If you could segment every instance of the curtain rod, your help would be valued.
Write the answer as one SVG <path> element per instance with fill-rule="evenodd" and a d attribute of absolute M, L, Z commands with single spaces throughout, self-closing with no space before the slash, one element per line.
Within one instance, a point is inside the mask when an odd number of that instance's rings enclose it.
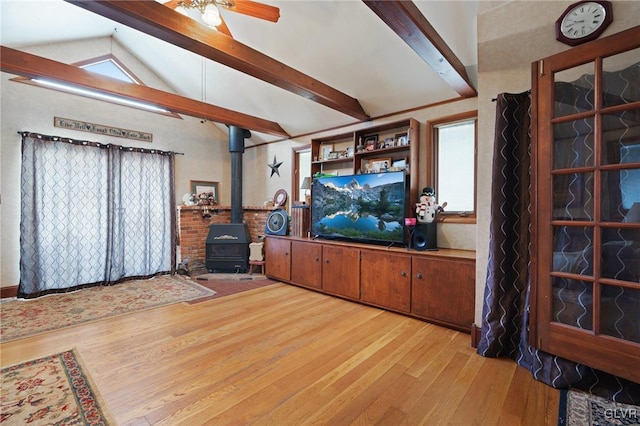
<path fill-rule="evenodd" d="M 491 100 L 492 102 L 496 102 L 497 100 L 497 98 L 492 98 Z M 522 93 L 526 93 L 531 94 L 531 90 L 528 90 L 524 92 Z"/>
<path fill-rule="evenodd" d="M 59 141 L 67 143 L 87 145 L 99 147 L 109 147 L 113 146 L 123 150 L 151 153 L 169 154 L 180 155 L 184 155 L 184 153 L 154 149 L 135 147 L 127 147 L 115 144 L 95 142 L 86 140 L 80 140 L 58 136 L 44 135 L 36 132 L 18 131 L 17 133 L 24 137 L 26 135 L 34 135 L 40 139 L 44 138 L 53 141 Z"/>

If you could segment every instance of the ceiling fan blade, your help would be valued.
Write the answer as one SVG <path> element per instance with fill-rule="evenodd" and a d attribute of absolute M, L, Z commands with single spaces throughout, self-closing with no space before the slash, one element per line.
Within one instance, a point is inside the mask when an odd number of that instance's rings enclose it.
<path fill-rule="evenodd" d="M 228 10 L 239 13 L 258 18 L 273 22 L 277 22 L 279 20 L 280 14 L 279 8 L 261 3 L 256 2 L 249 0 L 235 0 L 235 6 L 226 7 Z"/>

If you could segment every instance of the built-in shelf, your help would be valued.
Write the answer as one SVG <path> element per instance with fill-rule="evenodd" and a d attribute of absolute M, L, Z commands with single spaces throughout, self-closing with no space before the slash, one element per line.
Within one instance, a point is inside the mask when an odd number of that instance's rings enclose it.
<path fill-rule="evenodd" d="M 353 132 L 339 134 L 312 140 L 312 154 L 311 171 L 312 175 L 325 174 L 344 175 L 397 170 L 405 170 L 410 194 L 409 199 L 410 207 L 416 203 L 419 192 L 418 184 L 419 168 L 419 122 L 411 118 L 376 126 L 363 128 Z M 376 149 L 370 150 L 363 150 L 367 141 L 372 139 L 377 139 Z M 383 171 L 380 167 L 366 167 L 371 164 L 377 166 L 380 161 L 387 164 L 388 168 Z M 390 147 L 378 147 L 386 141 L 395 145 Z M 340 158 L 328 158 L 330 152 L 339 157 Z"/>

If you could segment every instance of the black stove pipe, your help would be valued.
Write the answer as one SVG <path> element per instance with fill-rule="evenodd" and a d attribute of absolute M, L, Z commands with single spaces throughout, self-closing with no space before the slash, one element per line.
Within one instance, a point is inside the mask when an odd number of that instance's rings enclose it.
<path fill-rule="evenodd" d="M 229 151 L 231 154 L 231 223 L 243 223 L 242 192 L 242 177 L 243 173 L 242 164 L 242 155 L 244 152 L 244 139 L 252 137 L 250 131 L 236 126 L 229 126 Z"/>

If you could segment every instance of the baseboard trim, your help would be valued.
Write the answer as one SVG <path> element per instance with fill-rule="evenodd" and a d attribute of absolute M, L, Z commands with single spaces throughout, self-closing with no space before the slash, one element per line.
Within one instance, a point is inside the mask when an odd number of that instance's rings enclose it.
<path fill-rule="evenodd" d="M 6 287 L 1 287 L 0 290 L 0 298 L 4 299 L 5 298 L 9 298 L 16 297 L 17 295 L 18 290 L 18 286 L 8 286 Z"/>
<path fill-rule="evenodd" d="M 473 348 L 477 348 L 478 346 L 481 334 L 481 328 L 479 327 L 474 323 L 473 325 L 472 323 L 471 336 L 471 345 Z"/>
<path fill-rule="evenodd" d="M 18 294 L 18 286 L 16 285 L 11 285 L 13 286 L 1 287 L 0 288 L 0 298 L 5 299 L 7 299 L 11 297 L 16 297 Z"/>

